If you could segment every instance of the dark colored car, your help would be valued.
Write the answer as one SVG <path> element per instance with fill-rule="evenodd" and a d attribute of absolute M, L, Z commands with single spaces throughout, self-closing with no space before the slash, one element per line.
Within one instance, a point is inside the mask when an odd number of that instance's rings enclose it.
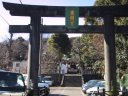
<path fill-rule="evenodd" d="M 25 92 L 26 88 L 22 74 L 18 73 L 11 72 L 7 71 L 0 70 L 0 95 L 3 96 L 25 96 Z"/>

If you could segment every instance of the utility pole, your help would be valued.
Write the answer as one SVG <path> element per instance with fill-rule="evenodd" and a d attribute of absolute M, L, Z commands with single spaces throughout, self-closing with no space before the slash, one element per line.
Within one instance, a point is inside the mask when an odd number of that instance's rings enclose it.
<path fill-rule="evenodd" d="M 31 77 L 30 79 L 31 75 L 30 77 L 31 73 L 31 38 L 29 38 L 29 42 L 28 51 L 28 60 L 27 73 L 28 77 L 27 82 L 27 89 L 29 90 L 31 86 L 30 85 L 30 81 Z M 31 33 L 29 34 L 31 35 Z M 31 29 L 31 28 L 30 27 L 30 29 Z M 32 36 L 30 36 L 30 37 L 31 37 Z"/>
<path fill-rule="evenodd" d="M 41 71 L 42 67 L 41 69 L 42 64 L 41 66 L 42 56 L 42 45 L 43 41 L 42 43 L 43 39 L 43 34 L 40 34 L 40 50 L 39 55 L 40 53 L 39 60 L 39 75 L 41 75 L 41 74 L 42 69 Z M 43 25 L 43 19 L 41 19 L 41 25 Z"/>

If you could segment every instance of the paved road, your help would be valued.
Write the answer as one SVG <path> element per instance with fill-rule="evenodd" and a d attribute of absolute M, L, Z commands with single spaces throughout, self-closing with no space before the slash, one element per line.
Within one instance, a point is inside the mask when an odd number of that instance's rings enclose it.
<path fill-rule="evenodd" d="M 51 87 L 50 90 L 50 96 L 85 96 L 81 90 L 81 87 Z"/>

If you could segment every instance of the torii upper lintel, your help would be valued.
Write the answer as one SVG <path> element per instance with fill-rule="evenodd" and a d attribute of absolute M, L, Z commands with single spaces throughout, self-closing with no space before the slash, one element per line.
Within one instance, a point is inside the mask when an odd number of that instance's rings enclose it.
<path fill-rule="evenodd" d="M 18 4 L 3 2 L 3 5 L 6 10 L 10 10 L 10 14 L 16 16 L 29 16 L 33 15 L 35 11 L 39 13 L 37 14 L 40 14 L 41 17 L 65 17 L 65 8 L 69 6 L 45 6 L 47 5 L 43 6 L 45 5 L 40 6 L 36 5 L 28 5 Z M 102 17 L 107 15 L 111 15 L 116 17 L 120 16 L 118 17 L 127 17 L 128 15 L 128 11 L 127 13 L 128 7 L 128 5 L 116 5 L 114 6 L 91 6 L 85 7 L 83 6 L 79 7 L 79 18 L 80 17 L 90 16 L 91 17 Z M 79 6 L 71 6 L 73 7 L 77 7 Z"/>

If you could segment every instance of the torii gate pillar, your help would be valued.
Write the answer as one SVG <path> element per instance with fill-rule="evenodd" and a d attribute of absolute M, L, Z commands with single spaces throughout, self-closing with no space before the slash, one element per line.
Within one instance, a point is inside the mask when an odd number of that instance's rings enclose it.
<path fill-rule="evenodd" d="M 106 88 L 105 87 L 106 91 L 114 91 L 113 94 L 114 92 L 113 96 L 117 96 L 116 94 L 117 90 L 116 86 L 112 86 L 115 85 L 116 85 L 116 62 L 115 47 L 115 37 L 114 24 L 114 20 L 113 16 L 110 16 L 108 15 L 104 17 L 104 26 L 105 24 L 104 29 L 104 50 L 105 56 L 104 54 L 105 60 L 105 74 Z"/>
<path fill-rule="evenodd" d="M 32 15 L 31 18 L 31 24 L 32 30 L 30 34 L 31 34 L 30 37 L 31 35 L 30 39 L 31 37 L 31 58 L 30 56 L 31 60 L 31 70 L 33 74 L 32 79 L 34 83 L 33 84 L 34 92 L 34 96 L 38 96 L 38 78 L 37 80 L 38 76 L 39 62 L 39 55 L 40 41 L 40 30 L 41 18 L 38 14 L 40 13 L 35 12 L 36 15 Z"/>

